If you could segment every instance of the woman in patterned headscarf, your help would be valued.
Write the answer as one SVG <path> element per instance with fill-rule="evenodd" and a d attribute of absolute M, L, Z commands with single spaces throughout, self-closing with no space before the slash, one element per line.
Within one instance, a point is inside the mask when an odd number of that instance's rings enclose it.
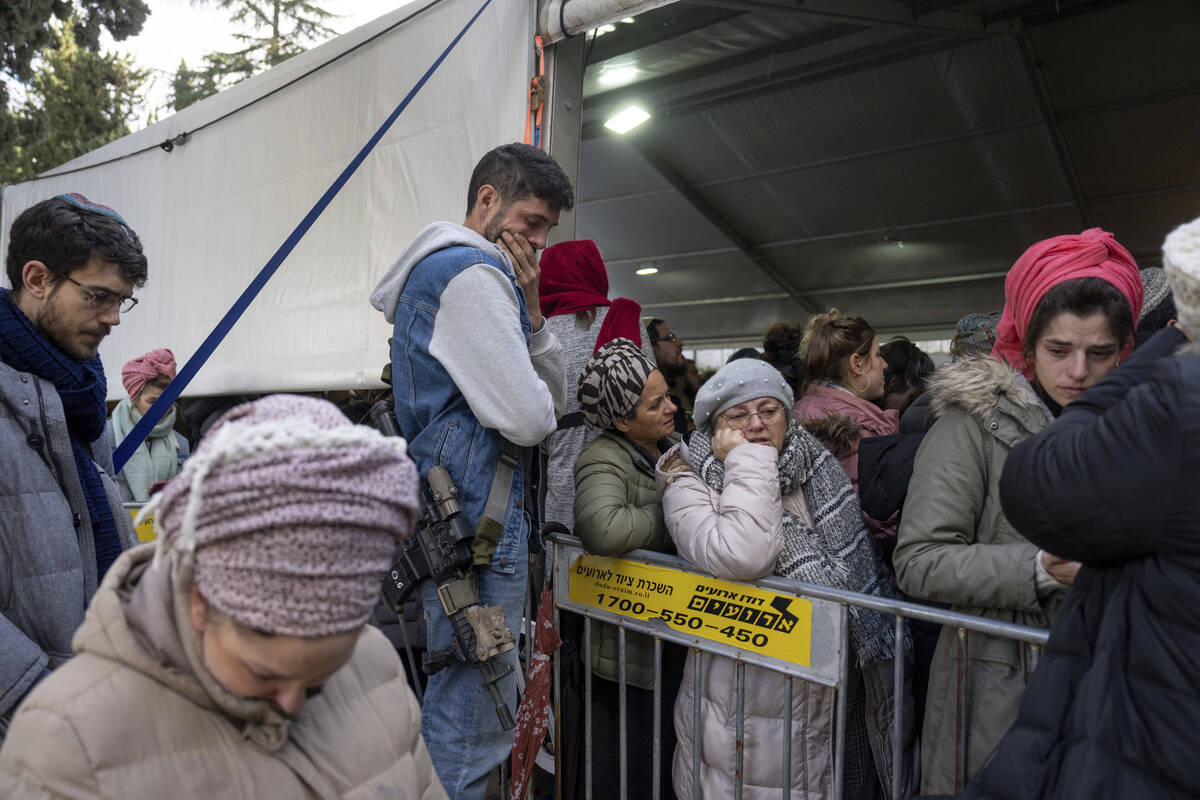
<path fill-rule="evenodd" d="M 615 556 L 637 548 L 672 550 L 655 486 L 654 466 L 659 456 L 680 440 L 673 423 L 676 406 L 669 400 L 665 378 L 630 339 L 618 338 L 598 348 L 579 381 L 578 400 L 587 425 L 601 433 L 581 454 L 575 466 L 575 531 L 591 554 Z M 619 797 L 619 755 L 613 731 L 618 726 L 618 631 L 611 626 L 593 622 L 591 668 L 599 680 L 593 681 L 593 797 Z M 626 638 L 627 722 L 627 775 L 651 775 L 653 746 L 653 643 L 648 637 L 629 633 Z M 661 797 L 673 797 L 667 778 L 676 735 L 670 721 L 685 654 L 680 647 L 664 643 L 662 663 Z M 651 782 L 640 777 L 628 785 L 628 798 L 652 797 Z"/>

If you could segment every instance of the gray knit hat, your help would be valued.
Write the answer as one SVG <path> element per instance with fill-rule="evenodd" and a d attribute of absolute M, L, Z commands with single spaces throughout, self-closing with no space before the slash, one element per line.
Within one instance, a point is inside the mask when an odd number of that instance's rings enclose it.
<path fill-rule="evenodd" d="M 1148 268 L 1140 270 L 1140 275 L 1144 290 L 1144 298 L 1138 320 L 1139 323 L 1165 300 L 1171 292 L 1164 269 L 1159 268 Z"/>
<path fill-rule="evenodd" d="M 693 419 L 698 429 L 707 429 L 712 427 L 716 418 L 730 408 L 753 399 L 767 397 L 778 399 L 789 413 L 794 402 L 794 395 L 789 385 L 778 370 L 766 362 L 754 359 L 739 359 L 725 365 L 700 388 L 695 398 Z"/>
<path fill-rule="evenodd" d="M 1200 332 L 1200 218 L 1175 228 L 1166 238 L 1162 249 L 1164 270 L 1174 297 L 1179 324 L 1192 336 Z"/>

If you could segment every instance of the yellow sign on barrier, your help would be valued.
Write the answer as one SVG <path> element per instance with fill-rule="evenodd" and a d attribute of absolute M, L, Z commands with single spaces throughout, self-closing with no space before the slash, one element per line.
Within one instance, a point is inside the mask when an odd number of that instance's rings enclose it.
<path fill-rule="evenodd" d="M 141 524 L 136 527 L 136 532 L 139 542 L 145 542 L 154 541 L 156 538 L 153 526 L 153 515 L 149 515 Z M 136 519 L 141 509 L 140 505 L 133 508 L 128 508 L 132 518 Z"/>
<path fill-rule="evenodd" d="M 807 667 L 811 665 L 812 645 L 812 605 L 810 601 L 757 588 L 668 568 L 609 557 L 582 555 L 571 564 L 568 583 L 568 596 L 572 602 L 638 620 L 660 619 L 675 630 Z"/>

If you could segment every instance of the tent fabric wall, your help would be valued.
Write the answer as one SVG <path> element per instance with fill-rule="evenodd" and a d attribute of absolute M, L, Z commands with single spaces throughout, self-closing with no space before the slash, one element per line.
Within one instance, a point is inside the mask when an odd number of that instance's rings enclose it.
<path fill-rule="evenodd" d="M 111 400 L 122 396 L 120 368 L 129 359 L 156 347 L 170 347 L 182 365 L 329 185 L 481 6 L 484 0 L 441 0 L 407 6 L 34 180 L 3 189 L 1 246 L 6 252 L 8 229 L 20 211 L 54 194 L 76 191 L 120 211 L 141 237 L 150 263 L 149 283 L 137 292 L 140 302 L 101 346 Z M 387 356 L 388 324 L 368 303 L 369 293 L 411 237 L 430 221 L 463 219 L 470 172 L 480 155 L 496 145 L 521 139 L 532 54 L 533 8 L 526 0 L 493 0 L 271 280 L 184 393 L 188 395 L 323 390 L 376 387 Z M 156 145 L 185 131 L 194 132 L 168 152 Z"/>

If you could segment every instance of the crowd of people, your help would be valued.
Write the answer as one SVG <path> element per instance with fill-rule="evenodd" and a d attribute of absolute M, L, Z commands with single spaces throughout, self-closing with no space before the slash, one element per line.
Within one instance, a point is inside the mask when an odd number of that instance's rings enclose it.
<path fill-rule="evenodd" d="M 849 607 L 849 672 L 837 690 L 754 667 L 736 661 L 653 640 L 590 621 L 591 787 L 595 798 L 651 796 L 651 770 L 664 776 L 661 797 L 772 797 L 830 798 L 836 783 L 851 800 L 918 795 L 984 798 L 1164 798 L 1200 796 L 1188 743 L 1200 701 L 1192 676 L 1200 658 L 1200 511 L 1189 481 L 1200 467 L 1200 353 L 1200 220 L 1179 227 L 1164 242 L 1163 268 L 1142 269 L 1113 235 L 1097 228 L 1032 243 L 1008 272 L 998 311 L 965 308 L 943 367 L 907 338 L 884 342 L 866 319 L 834 311 L 777 323 L 711 375 L 702 376 L 665 319 L 644 317 L 636 299 L 612 298 L 601 250 L 587 239 L 546 246 L 549 232 L 575 201 L 571 183 L 554 159 L 532 146 L 506 145 L 488 152 L 473 169 L 464 224 L 431 223 L 397 257 L 369 298 L 393 329 L 389 375 L 397 437 L 355 423 L 328 401 L 294 395 L 203 401 L 198 444 L 176 432 L 176 409 L 168 408 L 118 472 L 111 456 L 177 375 L 173 352 L 159 347 L 123 365 L 124 397 L 108 412 L 99 348 L 151 274 L 138 236 L 118 211 L 72 193 L 31 206 L 13 222 L 0 301 L 0 504 L 0 794 L 6 797 L 481 797 L 514 744 L 495 703 L 517 709 L 518 648 L 498 651 L 491 689 L 466 655 L 431 668 L 420 705 L 379 601 L 379 585 L 419 523 L 418 481 L 437 466 L 446 470 L 470 537 L 463 579 L 447 585 L 425 572 L 417 586 L 425 652 L 455 652 L 459 609 L 494 606 L 511 632 L 521 630 L 533 554 L 546 530 L 573 532 L 589 553 L 672 552 L 721 579 L 750 582 L 771 574 L 887 600 L 905 599 L 1052 631 L 1043 658 L 1015 640 L 912 621 L 901 636 L 889 614 Z M 157 541 L 139 547 L 125 502 L 153 516 Z M 565 757 L 567 796 L 576 796 L 580 766 Z M 563 753 L 576 753 L 580 731 L 564 724 Z M 744 714 L 740 774 L 732 720 Z M 835 731 L 839 691 L 846 705 L 845 730 Z"/>

